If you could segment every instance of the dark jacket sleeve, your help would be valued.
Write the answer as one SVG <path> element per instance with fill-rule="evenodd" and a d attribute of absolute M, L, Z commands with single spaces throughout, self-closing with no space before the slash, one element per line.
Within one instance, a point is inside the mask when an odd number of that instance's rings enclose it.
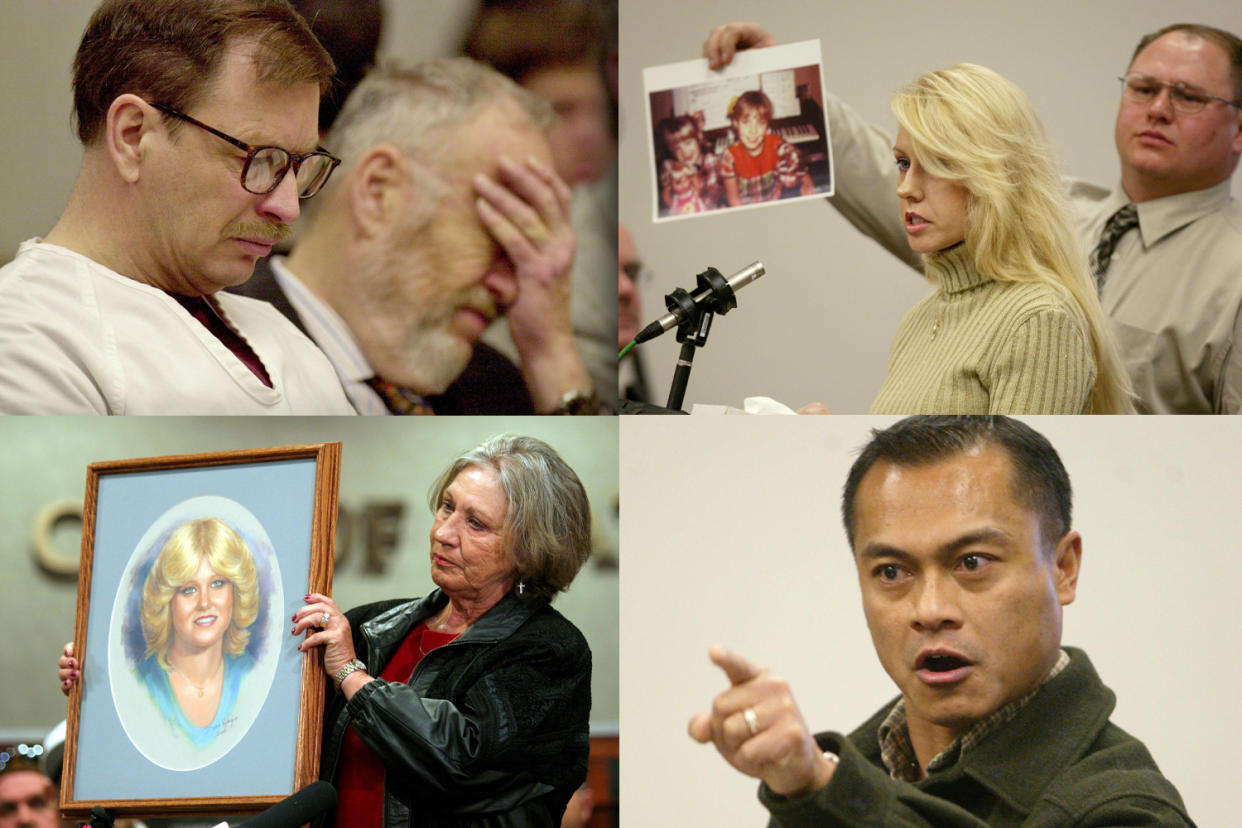
<path fill-rule="evenodd" d="M 1000 825 L 1027 828 L 1173 828 L 1194 825 L 1182 807 L 1176 793 L 1158 772 L 1108 766 L 1111 759 L 1098 753 L 1093 769 L 1079 765 L 1067 770 L 1066 784 L 1057 785 L 1028 812 L 992 800 L 986 820 L 947 800 L 890 777 L 884 770 L 867 760 L 847 738 L 835 733 L 820 737 L 821 746 L 838 753 L 841 760 L 830 783 L 819 791 L 797 799 L 784 798 L 761 784 L 759 798 L 771 815 L 769 828 L 964 828 L 995 828 Z M 975 800 L 982 802 L 991 798 L 985 795 Z"/>
<path fill-rule="evenodd" d="M 582 759 L 584 775 L 590 691 L 590 651 L 575 629 L 570 637 L 519 635 L 497 645 L 481 648 L 470 663 L 450 677 L 454 685 L 445 692 L 423 692 L 417 674 L 435 658 L 464 658 L 449 652 L 452 644 L 426 655 L 411 685 L 377 679 L 362 687 L 347 704 L 352 723 L 363 742 L 383 761 L 392 780 L 416 798 L 432 798 L 441 804 L 482 806 L 480 797 L 487 799 L 487 808 L 503 808 L 561 786 L 556 767 L 574 764 L 569 746 L 576 740 L 583 741 Z"/>
<path fill-rule="evenodd" d="M 771 813 L 770 828 L 800 828 L 813 826 L 851 828 L 902 828 L 917 826 L 944 828 L 987 828 L 988 824 L 946 800 L 923 793 L 913 786 L 893 779 L 866 759 L 851 742 L 838 734 L 829 734 L 820 743 L 840 756 L 840 760 L 832 779 L 824 788 L 800 798 L 787 798 L 774 793 L 765 784 L 760 787 L 760 801 Z"/>

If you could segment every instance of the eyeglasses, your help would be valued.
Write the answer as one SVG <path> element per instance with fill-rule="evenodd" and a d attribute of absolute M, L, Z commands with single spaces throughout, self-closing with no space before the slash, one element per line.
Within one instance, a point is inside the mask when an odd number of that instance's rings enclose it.
<path fill-rule="evenodd" d="M 654 281 L 654 273 L 646 264 L 638 262 L 628 262 L 621 268 L 635 285 L 640 287 Z"/>
<path fill-rule="evenodd" d="M 289 170 L 293 169 L 299 198 L 307 199 L 317 194 L 322 188 L 335 168 L 342 162 L 323 149 L 304 154 L 295 154 L 276 146 L 252 146 L 170 107 L 157 103 L 151 103 L 153 107 L 166 114 L 196 126 L 226 141 L 247 154 L 241 174 L 241 186 L 249 192 L 258 195 L 267 195 L 278 187 Z"/>
<path fill-rule="evenodd" d="M 1119 78 L 1123 85 L 1123 98 L 1138 104 L 1149 104 L 1166 86 L 1169 90 L 1171 103 L 1174 109 L 1183 114 L 1196 114 L 1204 110 L 1210 101 L 1218 101 L 1233 107 L 1242 108 L 1242 103 L 1211 95 L 1200 89 L 1181 82 L 1168 82 L 1143 74 L 1130 74 Z"/>

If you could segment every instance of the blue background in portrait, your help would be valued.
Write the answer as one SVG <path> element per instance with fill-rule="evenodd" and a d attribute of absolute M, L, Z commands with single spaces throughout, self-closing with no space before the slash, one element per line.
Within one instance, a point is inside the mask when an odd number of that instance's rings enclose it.
<path fill-rule="evenodd" d="M 110 614 L 130 557 L 150 525 L 177 503 L 202 495 L 224 496 L 244 505 L 267 530 L 280 564 L 286 617 L 292 617 L 307 589 L 316 461 L 312 458 L 210 467 L 101 475 L 99 480 L 88 621 L 90 635 L 83 658 L 83 684 L 73 798 L 79 800 L 214 796 L 285 795 L 293 791 L 302 658 L 297 649 L 299 640 L 290 635 L 280 645 L 276 673 L 260 714 L 250 730 L 229 753 L 211 765 L 192 771 L 171 771 L 148 761 L 129 741 L 116 714 L 107 677 L 107 643 Z"/>

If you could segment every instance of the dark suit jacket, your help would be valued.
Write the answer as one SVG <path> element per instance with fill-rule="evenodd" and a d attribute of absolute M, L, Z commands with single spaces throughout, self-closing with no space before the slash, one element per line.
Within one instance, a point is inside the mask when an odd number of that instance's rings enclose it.
<path fill-rule="evenodd" d="M 426 398 L 437 415 L 472 414 L 486 415 L 534 414 L 533 403 L 519 370 L 506 356 L 481 341 L 475 345 L 471 360 L 463 372 L 443 394 Z M 236 293 L 269 302 L 313 340 L 300 317 L 279 286 L 268 261 L 265 257 L 259 260 L 250 281 L 228 290 Z"/>

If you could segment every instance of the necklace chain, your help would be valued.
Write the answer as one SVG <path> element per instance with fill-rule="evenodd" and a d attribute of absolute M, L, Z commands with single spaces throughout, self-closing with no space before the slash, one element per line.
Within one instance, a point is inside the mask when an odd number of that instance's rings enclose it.
<path fill-rule="evenodd" d="M 206 686 L 213 681 L 217 673 L 222 672 L 223 662 L 223 658 L 216 669 L 201 685 L 195 683 L 183 672 L 170 663 L 170 668 L 179 675 L 196 690 L 199 698 L 204 698 Z"/>

